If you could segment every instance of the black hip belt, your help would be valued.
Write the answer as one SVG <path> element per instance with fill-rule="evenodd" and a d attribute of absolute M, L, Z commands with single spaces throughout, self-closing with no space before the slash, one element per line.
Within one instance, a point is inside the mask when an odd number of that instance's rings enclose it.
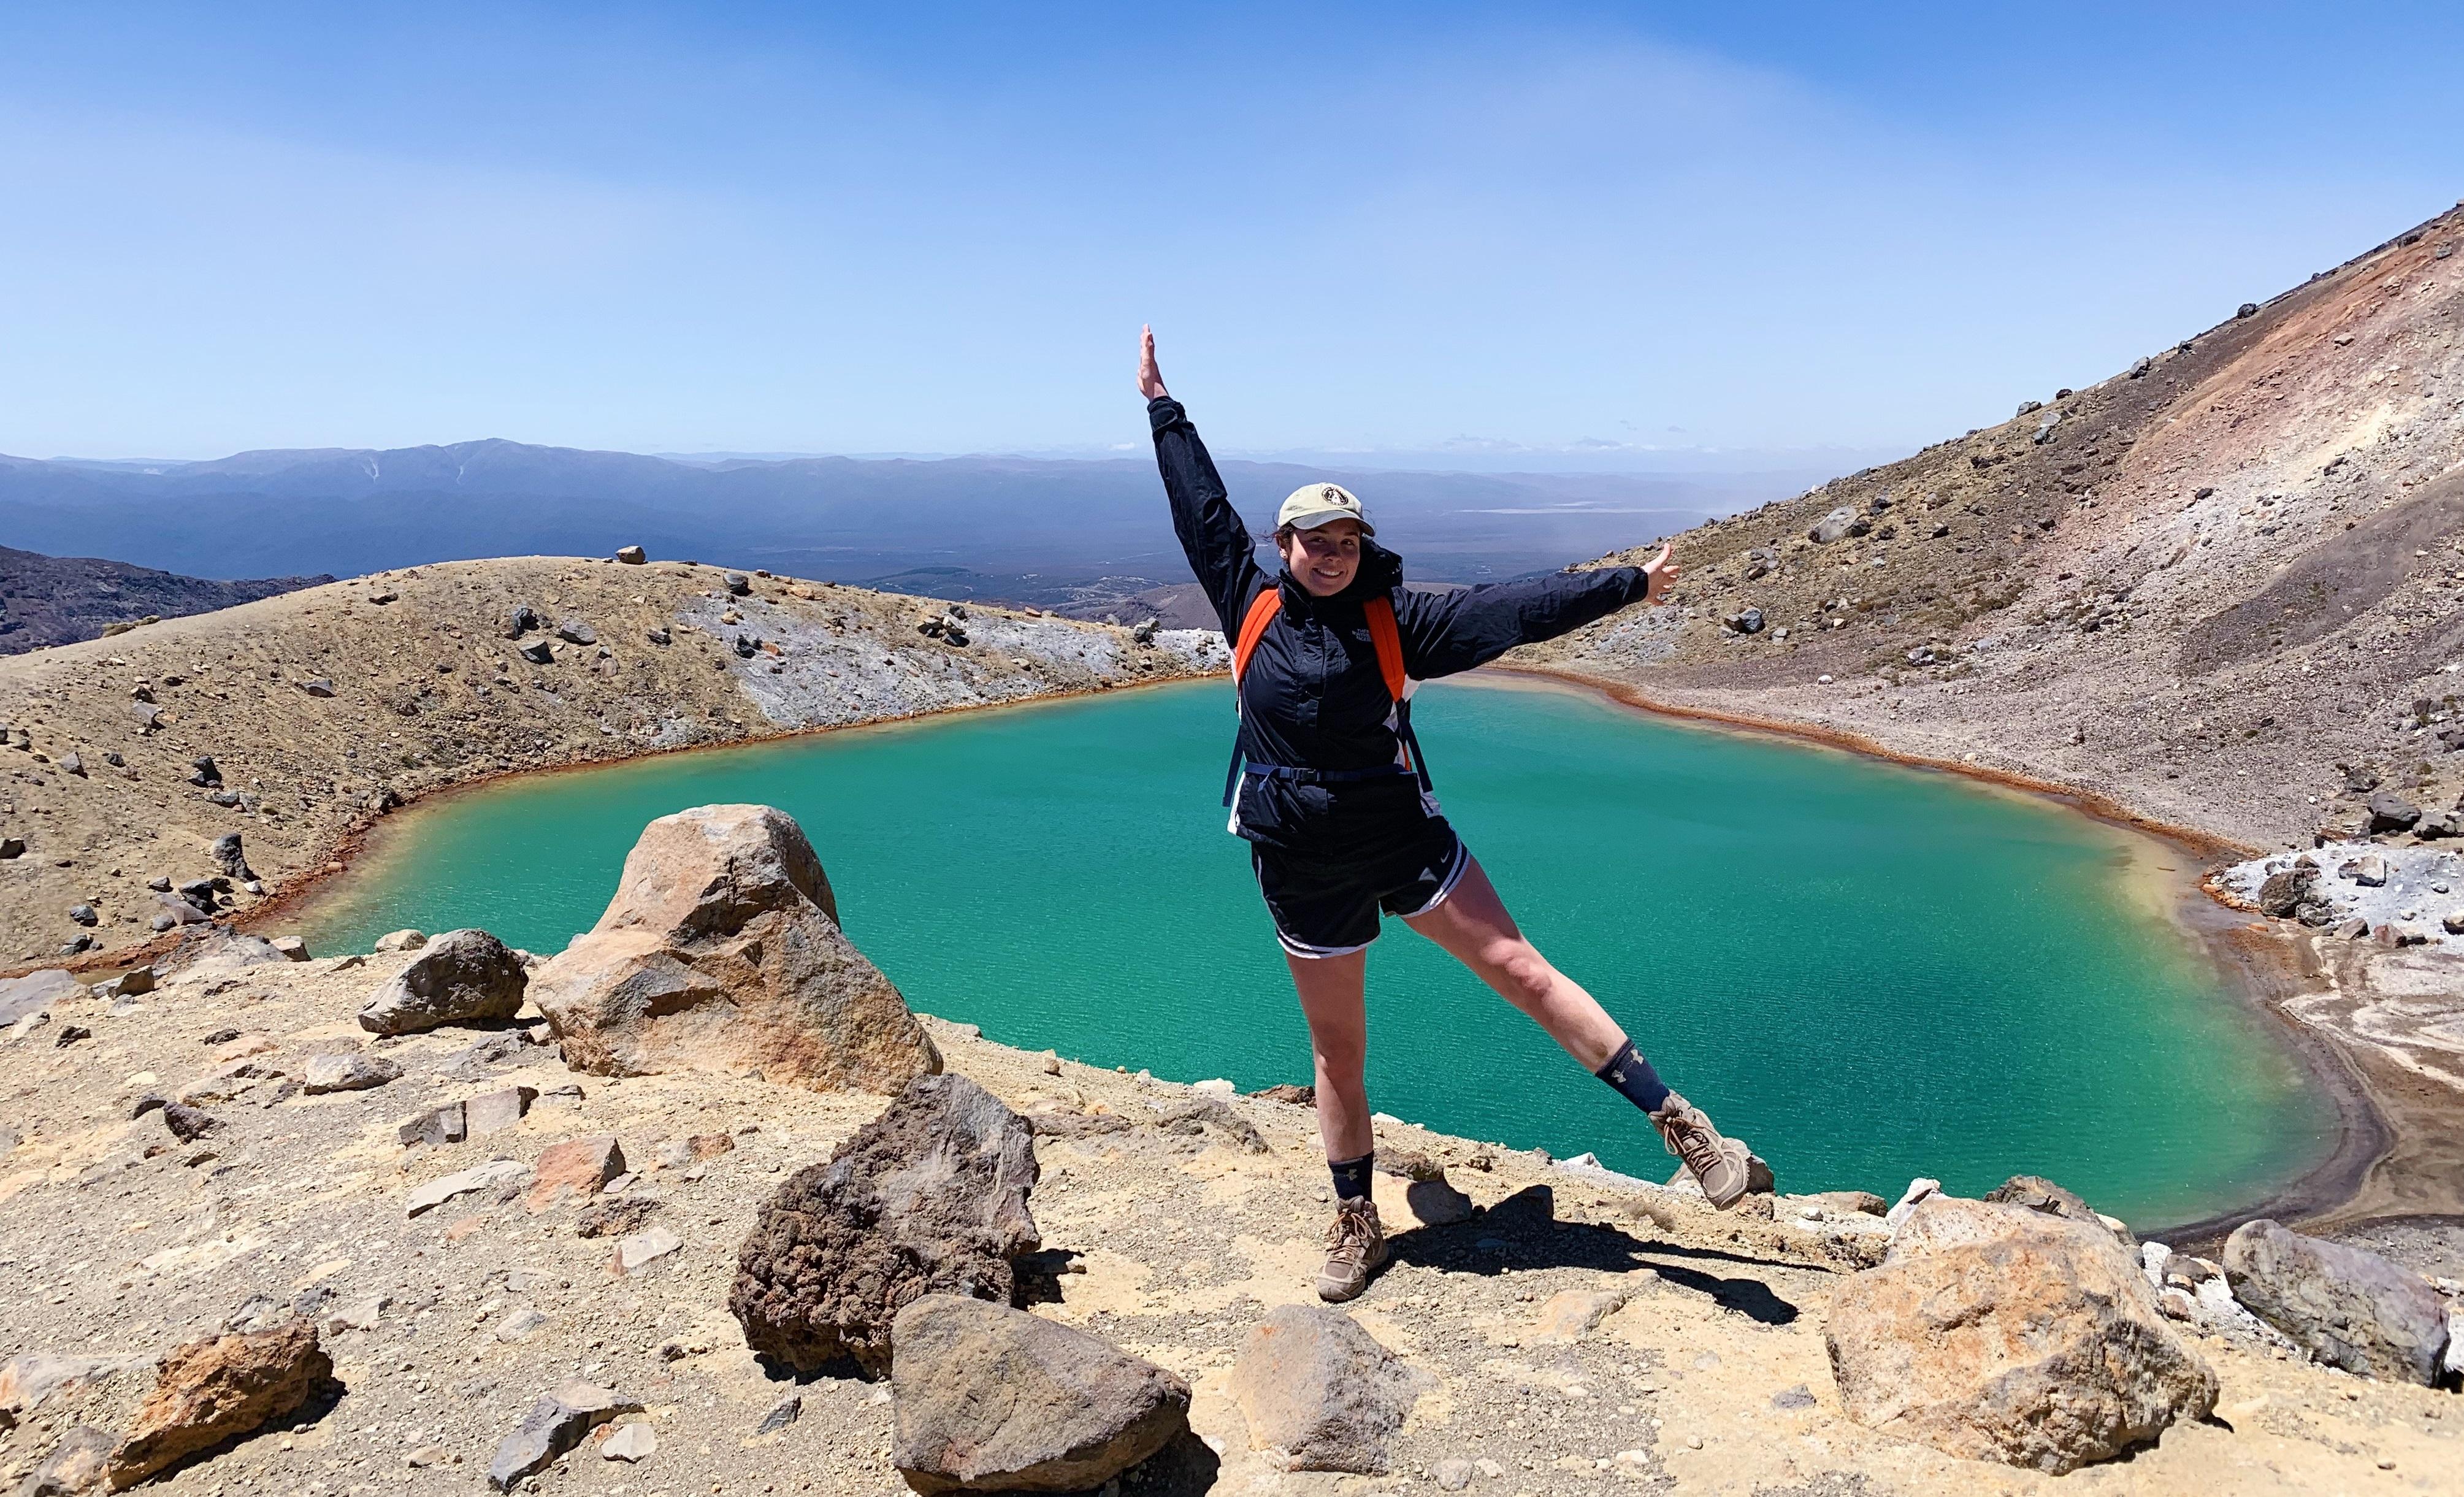
<path fill-rule="evenodd" d="M 1249 762 L 1243 765 L 1242 773 L 1246 775 L 1287 780 L 1303 783 L 1327 783 L 1355 782 L 1397 776 L 1411 776 L 1414 772 L 1410 766 L 1397 762 L 1364 769 L 1347 770 L 1327 770 Z"/>

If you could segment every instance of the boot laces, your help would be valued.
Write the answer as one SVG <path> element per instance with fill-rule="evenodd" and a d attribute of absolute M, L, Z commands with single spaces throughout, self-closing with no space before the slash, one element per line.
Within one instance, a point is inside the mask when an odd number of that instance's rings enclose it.
<path fill-rule="evenodd" d="M 1355 1264 L 1367 1261 L 1377 1238 L 1378 1226 L 1365 1200 L 1356 1206 L 1349 1201 L 1339 1204 L 1336 1214 L 1326 1234 L 1326 1244 L 1331 1258 Z"/>

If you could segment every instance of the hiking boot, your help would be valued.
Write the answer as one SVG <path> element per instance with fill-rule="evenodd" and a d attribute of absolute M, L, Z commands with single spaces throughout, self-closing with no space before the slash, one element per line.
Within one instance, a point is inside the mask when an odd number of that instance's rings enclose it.
<path fill-rule="evenodd" d="M 1316 1291 L 1324 1302 L 1338 1303 L 1351 1300 L 1362 1292 L 1376 1270 L 1386 1263 L 1388 1251 L 1375 1203 L 1366 1197 L 1338 1200 L 1335 1217 L 1327 1233 L 1328 1259 L 1316 1282 Z"/>
<path fill-rule="evenodd" d="M 1668 1153 L 1680 1158 L 1716 1209 L 1730 1208 L 1748 1193 L 1751 1154 L 1743 1142 L 1723 1137 L 1703 1112 L 1673 1091 L 1649 1117 L 1661 1134 Z"/>

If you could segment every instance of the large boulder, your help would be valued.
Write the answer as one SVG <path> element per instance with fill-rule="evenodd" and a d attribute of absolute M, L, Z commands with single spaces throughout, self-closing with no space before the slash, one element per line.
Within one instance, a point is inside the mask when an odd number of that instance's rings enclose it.
<path fill-rule="evenodd" d="M 603 1074 L 633 1075 L 679 1069 L 712 1069 L 824 1089 L 896 1090 L 913 1077 L 938 1071 L 940 1057 L 895 988 L 841 933 L 832 892 L 813 848 L 790 817 L 769 806 L 714 804 L 651 821 L 627 859 L 616 894 L 596 926 L 539 969 L 529 991 L 558 1036 L 569 1066 Z"/>
<path fill-rule="evenodd" d="M 229 1333 L 182 1345 L 165 1357 L 157 1385 L 139 1407 L 130 1432 L 109 1457 L 104 1473 L 114 1490 L 127 1487 L 191 1455 L 255 1429 L 302 1406 L 315 1385 L 332 1375 L 331 1358 L 321 1350 L 314 1321 L 296 1317 L 264 1332 Z"/>
<path fill-rule="evenodd" d="M 396 1035 L 431 1029 L 445 1024 L 510 1021 L 520 1011 L 529 977 L 521 958 L 485 930 L 464 929 L 445 933 L 427 941 L 403 970 L 374 993 L 358 1016 L 360 1026 L 379 1035 Z"/>
<path fill-rule="evenodd" d="M 2367 1376 L 2435 1385 L 2449 1340 L 2449 1322 L 2444 1299 L 2421 1277 L 2381 1256 L 2357 1247 L 2301 1235 L 2265 1219 L 2244 1223 L 2228 1238 L 2222 1265 L 2235 1299 L 2327 1364 Z"/>
<path fill-rule="evenodd" d="M 1913 1204 L 1882 1266 L 1849 1277 L 1834 1293 L 1825 1328 L 1831 1366 L 1847 1413 L 1862 1424 L 1968 1459 L 1992 1460 L 2053 1473 L 2066 1472 L 2154 1438 L 2178 1418 L 2205 1418 L 2219 1393 L 2216 1376 L 2164 1321 L 2145 1274 L 2109 1229 L 2016 1206 L 1932 1196 Z"/>
<path fill-rule="evenodd" d="M 893 1319 L 891 1379 L 895 1438 L 893 1464 L 918 1492 L 1092 1490 L 1185 1433 L 1191 1392 L 1184 1380 L 1093 1335 L 1013 1309 L 965 1297 L 935 1294 L 909 1303 Z"/>
<path fill-rule="evenodd" d="M 1027 1200 L 1039 1174 L 1028 1122 L 963 1075 L 919 1076 L 874 1120 L 844 1144 L 828 1162 L 801 1169 L 765 1203 L 741 1249 L 728 1302 L 754 1352 L 810 1374 L 849 1356 L 876 1376 L 890 1368 L 894 1317 L 903 1307 L 929 1294 L 953 1294 L 1009 1304 L 1015 1288 L 1014 1259 L 1041 1247 Z"/>
<path fill-rule="evenodd" d="M 1425 1380 L 1344 1312 L 1323 1306 L 1286 1305 L 1274 1309 L 1250 1332 L 1230 1376 L 1230 1392 L 1248 1421 L 1253 1447 L 1277 1453 L 1287 1469 L 1381 1475 L 1388 1471 L 1390 1442 L 1416 1401 Z"/>

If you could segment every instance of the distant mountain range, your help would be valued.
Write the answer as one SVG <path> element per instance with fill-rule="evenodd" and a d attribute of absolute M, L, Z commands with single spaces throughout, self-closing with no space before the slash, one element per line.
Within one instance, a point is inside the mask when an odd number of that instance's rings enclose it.
<path fill-rule="evenodd" d="M 201 579 L 95 558 L 55 557 L 0 546 L 0 655 L 98 638 L 109 625 L 151 617 L 165 618 L 207 612 L 336 580 L 331 576 L 298 576 L 231 582 Z"/>
<path fill-rule="evenodd" d="M 1084 605 L 1187 581 L 1152 462 L 999 458 L 693 460 L 487 441 L 385 451 L 324 449 L 252 451 L 205 462 L 0 459 L 0 533 L 17 545 L 56 554 L 102 549 L 129 561 L 213 579 L 318 572 L 351 575 L 421 562 L 521 554 L 605 554 L 629 543 L 665 555 L 843 582 L 874 582 L 912 572 L 905 584 L 940 594 Z M 1823 473 L 1665 476 L 1331 471 L 1288 464 L 1226 461 L 1221 472 L 1244 516 L 1263 526 L 1285 492 L 1316 477 L 1354 487 L 1419 579 L 1464 582 L 1547 570 L 1795 491 Z"/>

